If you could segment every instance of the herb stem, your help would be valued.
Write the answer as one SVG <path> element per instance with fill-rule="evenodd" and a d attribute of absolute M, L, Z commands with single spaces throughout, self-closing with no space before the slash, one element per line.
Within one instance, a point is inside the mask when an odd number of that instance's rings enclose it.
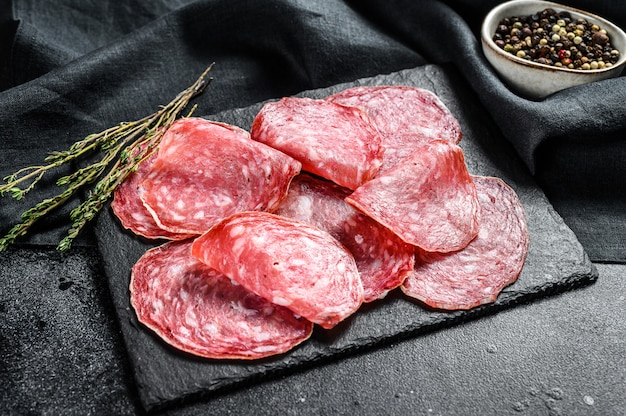
<path fill-rule="evenodd" d="M 67 188 L 55 196 L 43 200 L 21 214 L 21 222 L 13 226 L 5 236 L 0 239 L 0 251 L 4 250 L 18 238 L 26 234 L 34 223 L 68 201 L 75 192 L 87 185 L 97 182 L 88 193 L 88 197 L 70 212 L 71 225 L 66 235 L 57 246 L 57 250 L 64 251 L 69 249 L 73 241 L 88 222 L 92 220 L 110 198 L 115 190 L 137 167 L 157 150 L 162 137 L 191 99 L 203 92 L 212 79 L 206 77 L 214 64 L 211 64 L 190 87 L 178 94 L 168 105 L 162 106 L 153 114 L 132 122 L 124 122 L 95 134 L 91 134 L 73 144 L 67 150 L 51 152 L 45 159 L 48 164 L 23 168 L 4 178 L 5 184 L 0 185 L 0 197 L 8 193 L 15 199 L 22 199 L 26 193 L 32 190 L 45 174 L 54 168 L 88 155 L 97 150 L 103 153 L 99 160 L 58 179 L 57 186 Z M 186 117 L 191 115 L 196 107 L 194 106 Z M 109 170 L 100 178 L 109 166 Z"/>

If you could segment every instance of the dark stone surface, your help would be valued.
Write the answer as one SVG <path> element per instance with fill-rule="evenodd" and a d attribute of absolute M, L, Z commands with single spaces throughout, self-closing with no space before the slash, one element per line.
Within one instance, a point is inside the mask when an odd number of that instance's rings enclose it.
<path fill-rule="evenodd" d="M 244 387 L 228 389 L 196 403 L 178 406 L 158 414 L 181 416 L 202 414 L 267 415 L 413 414 L 418 415 L 622 415 L 626 405 L 626 321 L 623 316 L 626 305 L 626 265 L 597 264 L 599 278 L 595 284 L 531 303 L 525 303 L 499 313 L 426 334 L 392 342 L 348 357 L 343 357 Z M 0 253 L 0 384 L 0 415 L 140 415 L 145 413 L 141 407 L 101 268 L 101 262 L 94 250 L 76 250 L 64 256 L 45 248 L 23 248 Z M 61 286 L 65 283 L 74 282 L 65 291 Z"/>
<path fill-rule="evenodd" d="M 128 289 L 131 267 L 150 245 L 121 230 L 118 223 L 109 212 L 102 216 L 96 228 L 96 234 L 128 354 L 141 402 L 148 409 L 171 405 L 181 401 L 194 400 L 236 386 L 248 386 L 266 378 L 284 374 L 366 350 L 404 338 L 451 326 L 496 312 L 523 302 L 591 283 L 597 278 L 596 271 L 574 235 L 552 208 L 543 194 L 533 182 L 524 166 L 490 123 L 470 91 L 464 88 L 453 71 L 436 66 L 426 66 L 310 92 L 304 95 L 320 97 L 354 84 L 393 84 L 412 85 L 433 90 L 458 118 L 464 133 L 462 143 L 470 173 L 501 177 L 516 190 L 526 210 L 531 240 L 527 261 L 518 281 L 504 290 L 496 303 L 465 312 L 444 312 L 428 310 L 396 291 L 383 300 L 366 306 L 347 321 L 330 331 L 316 330 L 311 340 L 283 356 L 253 362 L 220 361 L 202 360 L 173 350 L 138 322 L 130 305 Z M 222 113 L 212 118 L 248 128 L 259 106 Z"/>
<path fill-rule="evenodd" d="M 71 414 L 129 414 L 133 409 L 133 397 L 128 364 L 107 286 L 102 271 L 100 258 L 94 248 L 75 249 L 66 254 L 61 254 L 51 248 L 13 248 L 0 254 L 0 415 Z"/>
<path fill-rule="evenodd" d="M 581 415 L 623 415 L 626 408 L 626 397 L 623 393 L 626 381 L 626 323 L 622 318 L 626 303 L 626 266 L 598 264 L 600 275 L 598 282 L 591 286 L 539 301 L 522 305 L 482 319 L 392 344 L 351 358 L 347 358 L 245 389 L 222 395 L 206 402 L 167 413 L 178 416 L 197 414 L 202 411 L 236 415 L 254 414 L 263 415 L 404 415 Z"/>

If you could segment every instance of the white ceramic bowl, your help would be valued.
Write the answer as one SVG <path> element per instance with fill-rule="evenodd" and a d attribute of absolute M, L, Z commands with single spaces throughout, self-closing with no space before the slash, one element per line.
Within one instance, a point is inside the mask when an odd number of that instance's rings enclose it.
<path fill-rule="evenodd" d="M 525 0 L 513 0 L 499 5 L 490 11 L 484 19 L 481 30 L 481 38 L 483 51 L 487 59 L 507 85 L 517 93 L 528 98 L 540 100 L 557 91 L 574 86 L 618 76 L 626 64 L 626 34 L 620 28 L 603 18 L 571 7 L 547 1 Z M 547 8 L 551 8 L 558 12 L 563 11 L 569 12 L 573 19 L 584 18 L 590 23 L 598 25 L 601 29 L 605 29 L 613 47 L 620 52 L 619 60 L 612 67 L 592 70 L 572 69 L 542 64 L 521 58 L 503 50 L 496 45 L 492 38 L 500 21 L 504 18 L 516 16 L 528 16 L 539 12 Z"/>

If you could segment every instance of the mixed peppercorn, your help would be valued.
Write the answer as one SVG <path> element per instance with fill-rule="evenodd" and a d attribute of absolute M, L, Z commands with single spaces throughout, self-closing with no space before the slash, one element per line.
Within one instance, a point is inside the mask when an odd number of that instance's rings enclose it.
<path fill-rule="evenodd" d="M 574 69 L 590 70 L 610 67 L 618 61 L 620 52 L 612 46 L 609 37 L 604 29 L 581 18 L 577 19 L 572 18 L 569 12 L 563 11 L 558 12 L 550 8 L 528 16 L 504 18 L 499 24 L 492 39 L 498 47 L 520 58 L 543 64 Z"/>

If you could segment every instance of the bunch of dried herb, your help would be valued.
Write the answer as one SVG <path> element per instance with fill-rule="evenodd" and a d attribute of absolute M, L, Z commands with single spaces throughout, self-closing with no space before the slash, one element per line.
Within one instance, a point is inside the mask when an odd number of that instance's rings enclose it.
<path fill-rule="evenodd" d="M 4 184 L 0 185 L 0 196 L 9 195 L 18 200 L 34 188 L 45 174 L 62 165 L 90 157 L 95 153 L 99 155 L 96 161 L 76 170 L 70 174 L 59 178 L 55 184 L 64 190 L 54 197 L 45 199 L 22 213 L 20 222 L 12 227 L 4 237 L 0 238 L 0 251 L 4 250 L 18 238 L 24 236 L 37 221 L 67 202 L 72 195 L 79 190 L 91 185 L 86 200 L 71 211 L 70 216 L 72 223 L 65 237 L 59 242 L 57 249 L 64 252 L 70 248 L 73 241 L 86 224 L 93 219 L 111 197 L 116 188 L 144 161 L 156 151 L 163 135 L 184 109 L 192 98 L 202 93 L 212 79 L 207 76 L 213 65 L 210 65 L 192 85 L 177 95 L 171 102 L 154 113 L 136 121 L 124 122 L 76 142 L 68 150 L 51 152 L 42 165 L 25 167 L 4 178 Z M 192 114 L 194 107 L 187 116 Z"/>

